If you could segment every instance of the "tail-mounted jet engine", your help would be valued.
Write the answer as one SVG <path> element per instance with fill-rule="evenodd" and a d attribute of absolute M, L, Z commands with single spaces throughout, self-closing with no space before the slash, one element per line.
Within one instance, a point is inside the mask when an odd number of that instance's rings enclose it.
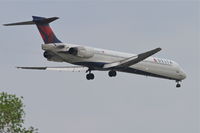
<path fill-rule="evenodd" d="M 44 57 L 48 59 L 52 58 L 53 56 L 53 54 L 51 52 L 45 51 L 43 54 Z"/>
<path fill-rule="evenodd" d="M 60 57 L 56 55 L 52 52 L 48 51 L 45 51 L 43 54 L 43 55 L 47 60 L 52 61 L 59 62 L 63 62 L 63 59 Z"/>
<path fill-rule="evenodd" d="M 83 47 L 71 47 L 70 49 L 69 47 L 68 53 L 72 55 L 84 58 L 90 58 L 94 56 L 94 51 L 91 49 Z"/>
<path fill-rule="evenodd" d="M 71 48 L 70 48 L 68 52 L 70 53 L 68 54 L 77 55 L 78 53 L 78 48 L 77 47 L 73 47 Z"/>

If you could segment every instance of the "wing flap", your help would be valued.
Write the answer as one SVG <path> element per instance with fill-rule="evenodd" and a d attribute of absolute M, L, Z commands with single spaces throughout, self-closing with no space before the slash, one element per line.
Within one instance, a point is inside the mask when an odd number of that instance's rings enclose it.
<path fill-rule="evenodd" d="M 131 58 L 126 58 L 126 59 L 111 63 L 107 64 L 105 64 L 103 68 L 115 68 L 124 67 L 128 67 L 132 65 L 136 64 L 141 61 L 147 58 L 160 51 L 161 49 L 162 48 L 157 48 L 152 50 L 151 50 L 144 53 L 138 54 L 137 56 L 129 57 Z"/>

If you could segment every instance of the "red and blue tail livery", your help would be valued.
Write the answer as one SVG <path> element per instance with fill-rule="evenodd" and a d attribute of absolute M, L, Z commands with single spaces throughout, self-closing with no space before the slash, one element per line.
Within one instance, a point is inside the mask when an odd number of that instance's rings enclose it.
<path fill-rule="evenodd" d="M 33 22 L 35 22 L 35 24 L 36 24 L 39 31 L 43 39 L 43 40 L 46 44 L 51 43 L 61 43 L 61 41 L 57 38 L 49 25 L 49 23 L 59 18 L 57 17 L 48 18 L 33 16 Z"/>
<path fill-rule="evenodd" d="M 61 42 L 55 35 L 49 24 L 50 23 L 56 20 L 57 19 L 59 18 L 57 17 L 46 18 L 44 17 L 33 16 L 32 15 L 33 19 L 34 20 L 30 21 L 19 22 L 15 23 L 5 24 L 5 26 L 23 25 L 29 25 L 36 24 L 37 27 L 40 33 L 45 44 L 54 43 L 61 43 Z"/>

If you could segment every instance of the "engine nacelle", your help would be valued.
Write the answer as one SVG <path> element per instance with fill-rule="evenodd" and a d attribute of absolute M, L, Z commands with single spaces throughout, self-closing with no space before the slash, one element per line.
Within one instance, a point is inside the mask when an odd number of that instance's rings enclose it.
<path fill-rule="evenodd" d="M 73 54 L 72 55 L 84 58 L 90 58 L 94 56 L 94 51 L 91 49 L 83 47 L 72 47 L 68 50 L 69 54 Z"/>
<path fill-rule="evenodd" d="M 53 56 L 53 54 L 51 52 L 45 51 L 43 54 L 44 57 L 48 59 L 52 58 Z"/>
<path fill-rule="evenodd" d="M 71 48 L 70 48 L 68 52 L 70 53 L 68 54 L 77 55 L 78 53 L 78 48 L 77 47 L 73 47 Z"/>
<path fill-rule="evenodd" d="M 47 60 L 57 62 L 63 62 L 63 59 L 53 53 L 49 51 L 45 51 L 43 54 L 43 55 Z"/>

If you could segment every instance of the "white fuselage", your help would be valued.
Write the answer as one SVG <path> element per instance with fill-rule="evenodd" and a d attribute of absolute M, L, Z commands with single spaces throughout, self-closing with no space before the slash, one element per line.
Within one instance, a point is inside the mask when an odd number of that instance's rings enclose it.
<path fill-rule="evenodd" d="M 49 58 L 48 60 L 50 61 L 67 62 L 72 64 L 86 66 L 90 68 L 92 70 L 108 70 L 103 68 L 104 63 L 105 64 L 110 63 L 128 58 L 137 55 L 114 51 L 96 48 L 94 48 L 83 46 L 71 44 L 58 43 L 58 44 L 53 43 L 51 44 L 43 44 L 41 48 L 45 51 L 53 52 L 52 53 L 55 58 Z M 115 70 L 117 71 L 126 72 L 144 75 L 169 79 L 180 81 L 186 78 L 186 75 L 180 66 L 175 62 L 171 60 L 158 58 L 154 57 L 150 57 L 138 63 L 123 69 Z M 75 47 L 81 48 L 80 49 L 78 54 L 76 55 L 70 54 L 66 52 L 70 50 L 69 49 Z"/>

